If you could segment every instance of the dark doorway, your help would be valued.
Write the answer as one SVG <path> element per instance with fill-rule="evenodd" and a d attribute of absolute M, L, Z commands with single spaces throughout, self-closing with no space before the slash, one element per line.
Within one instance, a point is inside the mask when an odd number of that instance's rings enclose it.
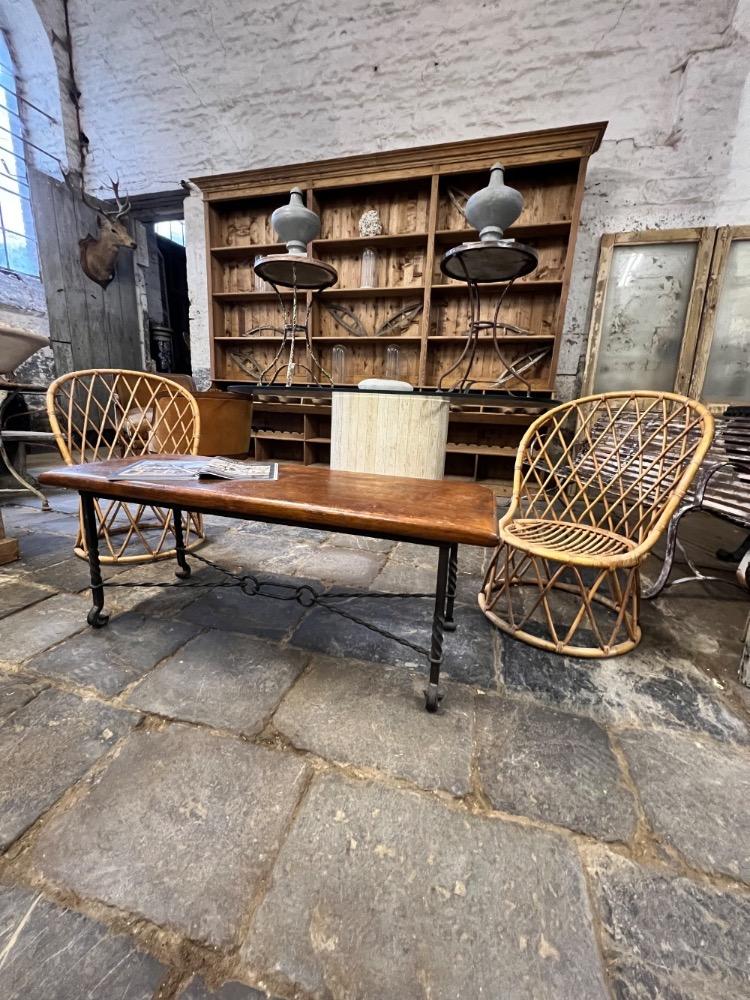
<path fill-rule="evenodd" d="M 189 307 L 184 229 L 184 222 L 180 219 L 159 220 L 148 227 L 151 278 L 148 289 L 151 355 L 158 372 L 191 374 L 189 331 Z"/>
<path fill-rule="evenodd" d="M 191 374 L 191 367 L 189 333 L 189 305 L 185 246 L 157 234 L 156 240 L 163 270 L 162 280 L 165 326 L 171 330 L 174 365 L 172 371 L 185 374 Z"/>

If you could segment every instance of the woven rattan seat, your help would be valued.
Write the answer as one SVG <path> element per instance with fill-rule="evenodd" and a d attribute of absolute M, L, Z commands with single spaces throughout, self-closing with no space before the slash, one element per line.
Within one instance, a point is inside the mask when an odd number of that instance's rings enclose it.
<path fill-rule="evenodd" d="M 700 403 L 672 393 L 626 392 L 593 396 L 561 405 L 541 416 L 526 432 L 518 450 L 511 505 L 499 525 L 500 544 L 492 558 L 479 599 L 481 609 L 502 630 L 529 643 L 555 652 L 587 657 L 606 656 L 627 652 L 639 642 L 640 564 L 657 541 L 686 492 L 710 444 L 713 432 L 712 416 Z"/>
<path fill-rule="evenodd" d="M 603 557 L 627 556 L 635 547 L 634 541 L 597 527 L 562 521 L 550 521 L 539 519 L 521 519 L 512 521 L 502 529 L 501 538 L 511 544 L 522 544 L 527 552 L 554 558 L 566 558 L 580 565 L 588 565 Z"/>
<path fill-rule="evenodd" d="M 47 391 L 47 412 L 56 441 L 65 463 L 71 465 L 117 458 L 137 458 L 145 454 L 197 454 L 200 420 L 197 401 L 188 390 L 167 378 L 149 373 L 116 369 L 93 369 L 66 374 L 52 383 Z M 104 563 L 133 563 L 173 557 L 175 553 L 172 511 L 157 506 L 96 500 L 96 512 L 103 551 L 99 559 Z M 187 548 L 191 550 L 204 541 L 201 515 L 183 515 L 183 530 Z M 82 558 L 87 557 L 81 519 L 74 553 Z"/>

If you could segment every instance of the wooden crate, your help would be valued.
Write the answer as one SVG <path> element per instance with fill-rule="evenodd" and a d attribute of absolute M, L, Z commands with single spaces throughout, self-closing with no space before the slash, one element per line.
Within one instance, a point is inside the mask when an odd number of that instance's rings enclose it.
<path fill-rule="evenodd" d="M 258 288 L 252 266 L 256 256 L 285 250 L 274 242 L 270 213 L 286 201 L 293 185 L 305 189 L 307 204 L 321 215 L 321 235 L 308 247 L 311 254 L 336 266 L 340 278 L 335 286 L 311 297 L 311 330 L 319 360 L 330 372 L 333 347 L 341 343 L 347 351 L 347 384 L 384 375 L 388 345 L 398 345 L 402 377 L 416 385 L 432 387 L 462 352 L 469 320 L 466 285 L 444 278 L 438 266 L 442 253 L 451 246 L 477 237 L 455 206 L 451 193 L 470 194 L 487 184 L 489 167 L 499 159 L 506 167 L 506 182 L 523 192 L 524 212 L 507 234 L 538 249 L 539 268 L 514 284 L 501 309 L 503 357 L 512 362 L 539 348 L 547 353 L 527 376 L 533 388 L 552 394 L 588 158 L 599 146 L 606 124 L 593 124 L 193 179 L 205 195 L 213 378 L 217 385 L 258 381 L 252 374 L 270 363 L 278 348 L 282 321 L 274 294 Z M 507 494 L 516 446 L 533 414 L 477 406 L 452 409 L 445 475 L 481 481 Z M 255 406 L 253 446 L 256 457 L 327 464 L 330 453 L 330 406 L 305 404 L 302 398 Z M 480 345 L 474 370 L 478 378 L 495 379 L 503 370 L 489 338 Z M 378 250 L 376 288 L 361 287 L 361 253 L 368 246 Z M 375 208 L 383 224 L 382 236 L 361 238 L 357 230 L 362 211 Z M 412 306 L 422 306 L 410 322 L 381 334 L 381 327 L 399 311 Z M 504 285 L 483 286 L 484 316 L 489 316 Z M 353 335 L 341 323 L 359 323 L 358 335 Z M 520 382 L 509 382 L 507 388 L 523 388 Z"/>

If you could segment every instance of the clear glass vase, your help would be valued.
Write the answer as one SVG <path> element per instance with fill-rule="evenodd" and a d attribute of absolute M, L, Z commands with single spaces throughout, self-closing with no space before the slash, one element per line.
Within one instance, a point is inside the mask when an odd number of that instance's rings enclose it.
<path fill-rule="evenodd" d="M 401 368 L 399 347 L 394 344 L 388 346 L 386 353 L 385 374 L 385 379 L 399 380 Z"/>
<path fill-rule="evenodd" d="M 378 253 L 374 248 L 366 247 L 362 253 L 361 263 L 360 286 L 363 288 L 371 288 L 376 287 L 376 276 L 378 257 Z"/>
<path fill-rule="evenodd" d="M 347 350 L 343 345 L 337 344 L 332 348 L 332 356 L 331 375 L 334 385 L 341 385 L 346 384 L 347 376 Z"/>

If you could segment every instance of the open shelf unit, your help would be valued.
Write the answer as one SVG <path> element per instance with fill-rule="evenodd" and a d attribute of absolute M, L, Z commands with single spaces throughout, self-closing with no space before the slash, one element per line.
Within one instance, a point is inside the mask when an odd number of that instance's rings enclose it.
<path fill-rule="evenodd" d="M 588 158 L 599 146 L 605 125 L 597 123 L 552 130 L 194 179 L 205 195 L 213 379 L 218 385 L 258 381 L 249 372 L 267 367 L 277 351 L 282 322 L 275 294 L 255 278 L 254 257 L 285 250 L 276 242 L 270 221 L 271 211 L 287 201 L 290 188 L 298 185 L 321 218 L 321 237 L 310 244 L 309 253 L 335 266 L 340 278 L 332 288 L 300 300 L 309 303 L 311 331 L 320 363 L 330 372 L 333 346 L 345 347 L 347 385 L 385 374 L 387 348 L 398 346 L 399 376 L 417 386 L 432 387 L 461 354 L 470 315 L 465 284 L 444 278 L 438 266 L 442 253 L 452 245 L 476 238 L 454 202 L 487 184 L 489 167 L 499 159 L 506 167 L 506 182 L 522 191 L 525 201 L 523 215 L 505 234 L 536 247 L 540 265 L 530 276 L 516 282 L 504 300 L 499 319 L 510 327 L 501 337 L 503 358 L 512 364 L 531 352 L 543 354 L 526 376 L 534 389 L 552 393 Z M 452 401 L 445 476 L 485 482 L 502 494 L 508 490 L 517 443 L 535 414 L 487 406 L 459 407 Z M 256 457 L 325 465 L 330 457 L 330 405 L 289 399 L 269 403 L 272 388 L 258 393 L 254 411 L 253 447 Z M 472 377 L 493 380 L 504 370 L 489 336 L 481 340 Z M 358 219 L 366 209 L 377 209 L 383 224 L 382 236 L 359 237 Z M 361 287 L 362 252 L 366 247 L 377 251 L 375 287 Z M 504 284 L 482 286 L 483 316 L 490 318 Z M 379 334 L 386 321 L 414 305 L 413 316 Z M 505 388 L 522 389 L 520 381 L 509 381 Z"/>

